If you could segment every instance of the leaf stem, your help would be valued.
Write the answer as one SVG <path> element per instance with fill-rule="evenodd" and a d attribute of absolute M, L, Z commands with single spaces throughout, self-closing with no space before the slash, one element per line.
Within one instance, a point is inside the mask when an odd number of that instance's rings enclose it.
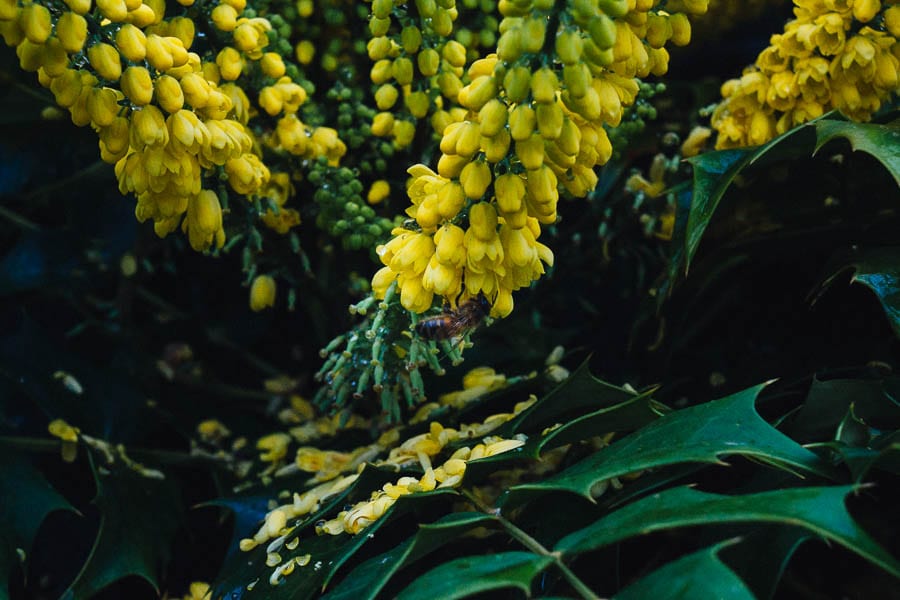
<path fill-rule="evenodd" d="M 549 550 L 533 537 L 500 514 L 499 510 L 486 505 L 476 496 L 468 490 L 462 489 L 462 493 L 467 498 L 481 511 L 494 517 L 501 526 L 516 540 L 529 550 L 539 555 L 551 558 L 553 563 L 576 592 L 586 600 L 602 600 L 600 596 L 594 593 L 563 561 L 560 554 Z"/>

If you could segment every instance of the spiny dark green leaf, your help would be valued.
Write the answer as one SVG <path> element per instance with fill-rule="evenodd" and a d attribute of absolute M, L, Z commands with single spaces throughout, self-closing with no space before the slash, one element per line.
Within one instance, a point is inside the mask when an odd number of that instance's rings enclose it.
<path fill-rule="evenodd" d="M 374 599 L 393 576 L 406 566 L 422 558 L 443 545 L 452 542 L 462 534 L 474 528 L 488 525 L 494 522 L 494 518 L 482 513 L 463 512 L 449 514 L 434 523 L 420 526 L 419 531 L 411 538 L 391 550 L 370 559 L 349 573 L 339 585 L 323 598 L 330 600 L 351 600 Z"/>
<path fill-rule="evenodd" d="M 554 476 L 539 482 L 515 486 L 501 499 L 505 502 L 521 502 L 531 495 L 555 491 L 576 493 L 590 499 L 592 488 L 605 480 L 641 470 L 682 463 L 718 463 L 723 456 L 741 455 L 753 458 L 787 470 L 795 470 L 827 476 L 832 472 L 819 458 L 770 426 L 755 412 L 754 401 L 763 386 L 759 385 L 716 401 L 673 412 L 586 458 Z"/>
<path fill-rule="evenodd" d="M 763 599 L 771 598 L 774 594 L 778 583 L 790 559 L 801 544 L 814 536 L 808 530 L 800 527 L 777 525 L 756 525 L 749 534 L 741 538 L 738 543 L 723 550 L 722 554 L 725 561 L 741 578 L 745 582 L 756 598 Z"/>
<path fill-rule="evenodd" d="M 858 282 L 869 288 L 878 298 L 884 310 L 890 324 L 895 334 L 900 338 L 900 248 L 893 247 L 869 248 L 862 250 L 848 265 L 855 271 L 851 282 Z"/>
<path fill-rule="evenodd" d="M 717 544 L 686 556 L 665 565 L 630 585 L 614 596 L 615 600 L 640 600 L 648 598 L 664 598 L 672 600 L 716 600 L 726 598 L 730 600 L 754 600 L 754 596 L 739 577 L 721 561 L 717 554 L 724 544 Z"/>
<path fill-rule="evenodd" d="M 900 577 L 900 563 L 860 528 L 847 511 L 844 502 L 845 496 L 857 489 L 852 486 L 834 486 L 785 489 L 748 495 L 728 496 L 703 492 L 687 487 L 673 488 L 637 501 L 562 539 L 553 549 L 568 555 L 574 555 L 596 549 L 615 542 L 656 531 L 694 525 L 707 525 L 740 522 L 766 522 L 800 526 L 845 547 L 884 569 L 895 576 Z"/>
<path fill-rule="evenodd" d="M 0 455 L 0 533 L 0 600 L 6 600 L 8 596 L 8 577 L 14 566 L 20 563 L 17 549 L 21 549 L 27 558 L 31 551 L 32 542 L 46 516 L 56 510 L 75 510 L 25 458 L 4 450 Z"/>
<path fill-rule="evenodd" d="M 489 591 L 512 587 L 517 588 L 529 595 L 532 579 L 551 564 L 553 558 L 525 552 L 506 552 L 496 554 L 469 556 L 449 561 L 419 577 L 397 596 L 397 600 L 408 600 L 440 598 L 444 600 L 451 600 Z"/>
<path fill-rule="evenodd" d="M 854 404 L 851 403 L 846 414 L 839 424 L 835 433 L 835 441 L 839 442 L 847 446 L 856 447 L 867 447 L 871 439 L 871 432 L 869 427 L 857 417 L 854 411 Z"/>
<path fill-rule="evenodd" d="M 880 449 L 850 447 L 839 445 L 834 449 L 841 459 L 847 466 L 855 482 L 862 482 L 870 470 L 877 468 L 900 476 L 900 444 L 894 444 Z"/>
<path fill-rule="evenodd" d="M 525 446 L 524 453 L 533 457 L 538 457 L 542 451 L 558 447 L 562 445 L 587 439 L 604 433 L 633 431 L 659 418 L 664 413 L 665 407 L 653 401 L 648 394 L 643 394 L 611 407 L 592 412 L 568 422 L 540 437 L 536 437 Z"/>
<path fill-rule="evenodd" d="M 831 141 L 837 138 L 844 138 L 848 140 L 854 151 L 860 151 L 870 154 L 882 164 L 890 173 L 899 187 L 900 185 L 900 129 L 895 125 L 887 125 L 823 119 L 815 123 L 817 137 L 815 150 L 817 151 Z"/>
<path fill-rule="evenodd" d="M 86 599 L 122 578 L 133 575 L 143 578 L 158 591 L 158 579 L 161 569 L 169 557 L 173 537 L 179 525 L 181 506 L 175 484 L 169 479 L 160 479 L 143 475 L 118 461 L 114 465 L 106 464 L 103 457 L 89 454 L 97 491 L 94 501 L 101 514 L 99 530 L 89 556 L 81 571 L 63 597 L 77 600 Z"/>
<path fill-rule="evenodd" d="M 805 402 L 801 409 L 787 420 L 784 429 L 791 437 L 803 441 L 824 441 L 832 439 L 838 426 L 852 404 L 856 415 L 868 424 L 884 428 L 893 428 L 900 427 L 900 405 L 885 392 L 885 381 L 878 379 L 836 379 L 822 380 L 815 378 L 811 385 Z"/>
<path fill-rule="evenodd" d="M 636 393 L 604 382 L 591 375 L 589 368 L 589 361 L 585 361 L 562 383 L 517 417 L 498 430 L 498 436 L 511 437 L 506 434 L 523 433 L 531 434 L 554 424 L 567 421 L 586 412 L 612 407 L 636 396 Z"/>
<path fill-rule="evenodd" d="M 771 162 L 812 154 L 813 135 L 808 123 L 791 130 L 759 147 L 747 149 L 733 149 L 705 153 L 686 160 L 694 167 L 693 194 L 685 236 L 685 252 L 684 261 L 686 270 L 696 253 L 703 235 L 722 199 L 736 178 L 746 167 L 752 166 L 760 168 Z"/>

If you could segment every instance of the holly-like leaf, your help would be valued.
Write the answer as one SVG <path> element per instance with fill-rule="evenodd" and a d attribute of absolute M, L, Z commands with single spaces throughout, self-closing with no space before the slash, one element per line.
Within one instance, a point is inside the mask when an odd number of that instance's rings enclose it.
<path fill-rule="evenodd" d="M 900 428 L 900 405 L 886 392 L 885 381 L 878 379 L 831 379 L 823 380 L 815 378 L 812 382 L 804 404 L 786 423 L 785 430 L 791 437 L 803 441 L 823 441 L 833 439 L 836 430 L 852 404 L 854 408 L 854 414 L 867 424 L 883 428 Z"/>
<path fill-rule="evenodd" d="M 567 422 L 579 415 L 614 406 L 635 397 L 637 393 L 604 382 L 591 375 L 589 368 L 589 361 L 585 361 L 562 383 L 517 417 L 498 430 L 497 435 L 508 437 L 516 433 L 531 433 L 561 422 Z"/>
<path fill-rule="evenodd" d="M 175 483 L 169 479 L 142 474 L 119 461 L 108 465 L 102 456 L 96 456 L 90 451 L 89 456 L 97 490 L 94 502 L 99 510 L 101 518 L 98 532 L 89 556 L 81 571 L 62 598 L 76 600 L 87 599 L 118 580 L 133 575 L 144 579 L 158 592 L 158 580 L 161 569 L 168 560 L 173 536 L 178 528 L 181 514 L 181 507 Z"/>
<path fill-rule="evenodd" d="M 373 600 L 395 574 L 408 565 L 424 557 L 440 547 L 457 539 L 460 535 L 477 527 L 487 526 L 494 522 L 494 518 L 482 513 L 464 512 L 449 514 L 432 524 L 420 525 L 419 531 L 411 538 L 389 551 L 374 557 L 363 563 L 347 575 L 337 587 L 325 596 L 323 600 Z"/>
<path fill-rule="evenodd" d="M 754 528 L 752 532 L 742 537 L 738 543 L 725 549 L 722 554 L 725 561 L 741 578 L 756 597 L 762 599 L 771 598 L 774 594 L 778 583 L 790 559 L 801 544 L 814 536 L 809 530 L 799 527 L 776 525 L 762 525 Z"/>
<path fill-rule="evenodd" d="M 0 600 L 8 599 L 8 578 L 13 568 L 20 563 L 19 550 L 23 551 L 26 558 L 30 553 L 34 538 L 47 515 L 56 510 L 75 510 L 64 497 L 57 492 L 37 469 L 22 457 L 5 450 L 0 454 L 0 533 Z"/>
<path fill-rule="evenodd" d="M 816 134 L 816 152 L 831 141 L 838 138 L 844 138 L 848 140 L 853 150 L 868 153 L 881 163 L 891 174 L 898 186 L 900 186 L 900 128 L 895 124 L 886 125 L 825 119 L 815 122 Z"/>
<path fill-rule="evenodd" d="M 579 494 L 590 500 L 592 488 L 605 480 L 641 470 L 683 463 L 719 463 L 722 457 L 733 455 L 746 456 L 789 471 L 799 471 L 829 476 L 832 472 L 818 457 L 766 423 L 754 409 L 755 400 L 763 385 L 759 385 L 719 400 L 673 412 L 630 435 L 591 455 L 565 470 L 542 481 L 515 486 L 501 500 L 505 502 L 520 502 L 535 494 L 559 491 Z"/>
<path fill-rule="evenodd" d="M 685 235 L 685 249 L 684 264 L 686 270 L 696 253 L 704 233 L 721 201 L 737 176 L 750 166 L 760 168 L 775 162 L 812 154 L 814 137 L 810 128 L 811 122 L 797 127 L 756 148 L 742 149 L 732 149 L 705 153 L 686 160 L 694 167 L 693 185 L 693 195 Z"/>
<path fill-rule="evenodd" d="M 688 555 L 665 565 L 627 587 L 614 596 L 614 600 L 640 600 L 646 598 L 659 598 L 693 600 L 713 600 L 725 598 L 732 600 L 754 600 L 754 596 L 741 579 L 719 559 L 718 552 L 726 544 L 718 544 Z"/>
<path fill-rule="evenodd" d="M 553 549 L 570 557 L 635 536 L 662 530 L 697 525 L 708 525 L 741 522 L 765 522 L 799 526 L 835 542 L 856 553 L 895 576 L 900 578 L 900 563 L 860 528 L 847 511 L 844 502 L 845 496 L 857 489 L 852 486 L 834 486 L 785 489 L 748 495 L 728 496 L 698 491 L 688 487 L 673 488 L 641 499 L 561 539 Z"/>
<path fill-rule="evenodd" d="M 849 267 L 853 268 L 854 273 L 851 281 L 860 283 L 867 287 L 876 295 L 895 334 L 900 338 L 900 249 L 893 247 L 870 248 L 863 251 L 851 261 Z"/>
<path fill-rule="evenodd" d="M 479 593 L 506 588 L 517 588 L 529 595 L 533 578 L 552 563 L 552 558 L 527 552 L 514 551 L 495 554 L 462 557 L 445 563 L 421 576 L 397 595 L 397 600 L 408 600 L 441 598 L 445 600 L 451 600 Z"/>

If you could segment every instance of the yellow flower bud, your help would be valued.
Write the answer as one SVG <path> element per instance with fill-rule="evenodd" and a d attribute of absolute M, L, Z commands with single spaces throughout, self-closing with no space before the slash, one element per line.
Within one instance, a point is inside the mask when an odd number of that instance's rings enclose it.
<path fill-rule="evenodd" d="M 555 48 L 557 56 L 564 65 L 570 65 L 578 63 L 581 59 L 583 44 L 580 34 L 577 30 L 563 30 L 558 33 L 555 42 Z"/>
<path fill-rule="evenodd" d="M 540 133 L 545 139 L 554 140 L 560 137 L 562 128 L 564 115 L 561 107 L 559 103 L 553 103 L 551 104 L 538 104 L 536 111 L 536 117 L 538 129 Z"/>
<path fill-rule="evenodd" d="M 494 77 L 490 76 L 481 76 L 476 79 L 470 84 L 462 89 L 458 95 L 458 100 L 461 105 L 473 111 L 478 111 L 490 100 L 496 97 L 498 92 L 497 83 Z"/>
<path fill-rule="evenodd" d="M 99 135 L 100 139 L 106 146 L 108 151 L 112 154 L 117 154 L 127 150 L 129 141 L 129 121 L 124 117 L 115 117 L 109 125 L 101 129 Z"/>
<path fill-rule="evenodd" d="M 437 209 L 440 216 L 444 219 L 449 220 L 454 218 L 462 209 L 465 204 L 465 193 L 461 184 L 453 181 L 444 184 L 438 192 L 437 203 Z"/>
<path fill-rule="evenodd" d="M 373 0 L 371 11 L 373 16 L 380 19 L 384 19 L 389 18 L 393 7 L 393 0 Z"/>
<path fill-rule="evenodd" d="M 138 62 L 143 61 L 146 55 L 147 39 L 143 31 L 132 24 L 125 24 L 120 28 L 115 37 L 116 45 L 123 56 L 128 60 L 134 62 Z"/>
<path fill-rule="evenodd" d="M 146 146 L 164 145 L 168 143 L 169 137 L 164 117 L 159 109 L 152 105 L 148 105 L 132 113 L 132 125 L 130 129 L 132 136 L 131 144 L 137 149 L 141 149 Z M 130 67 L 134 69 L 143 67 Z"/>
<path fill-rule="evenodd" d="M 220 4 L 212 10 L 210 17 L 215 27 L 221 31 L 228 32 L 234 31 L 237 25 L 238 12 L 231 6 L 227 4 Z"/>
<path fill-rule="evenodd" d="M 264 74 L 272 78 L 277 79 L 284 76 L 286 68 L 282 58 L 279 54 L 272 52 L 264 53 L 260 61 L 260 67 Z"/>
<path fill-rule="evenodd" d="M 379 87 L 375 94 L 375 99 L 378 109 L 384 111 L 389 110 L 397 101 L 399 93 L 395 86 L 388 84 L 384 84 Z"/>
<path fill-rule="evenodd" d="M 87 14 L 91 9 L 91 0 L 64 0 L 65 4 L 69 7 L 70 10 L 78 14 L 83 15 Z"/>
<path fill-rule="evenodd" d="M 30 72 L 36 71 L 41 67 L 43 59 L 44 49 L 43 45 L 35 44 L 29 40 L 23 39 L 20 44 L 16 47 L 16 53 L 19 60 L 20 67 L 24 70 Z"/>
<path fill-rule="evenodd" d="M 500 60 L 511 63 L 516 61 L 522 54 L 523 50 L 522 45 L 522 35 L 521 31 L 517 26 L 502 33 L 497 43 L 497 55 Z"/>
<path fill-rule="evenodd" d="M 548 103 L 555 102 L 556 98 L 556 93 L 559 88 L 559 83 L 556 75 L 554 71 L 548 67 L 544 67 L 537 71 L 531 78 L 531 90 L 534 101 L 538 103 Z"/>
<path fill-rule="evenodd" d="M 603 13 L 592 18 L 588 25 L 588 31 L 592 41 L 600 50 L 611 48 L 615 45 L 617 37 L 617 32 L 615 22 L 608 16 Z"/>
<path fill-rule="evenodd" d="M 526 19 L 523 24 L 521 38 L 522 50 L 527 53 L 536 53 L 540 52 L 544 44 L 546 32 L 546 20 L 542 17 L 532 17 Z"/>
<path fill-rule="evenodd" d="M 367 202 L 372 205 L 376 205 L 381 203 L 390 196 L 390 186 L 388 182 L 384 180 L 376 180 L 371 186 L 367 195 Z"/>
<path fill-rule="evenodd" d="M 563 68 L 563 79 L 567 90 L 573 98 L 583 98 L 587 93 L 591 83 L 591 75 L 588 67 L 584 63 L 576 65 L 568 65 Z"/>
<path fill-rule="evenodd" d="M 372 135 L 380 137 L 389 136 L 394 127 L 394 117 L 392 113 L 388 112 L 382 112 L 375 115 L 371 127 Z"/>
<path fill-rule="evenodd" d="M 459 177 L 466 197 L 476 200 L 481 199 L 485 193 L 492 180 L 491 170 L 487 163 L 479 161 L 471 162 L 462 169 Z"/>
<path fill-rule="evenodd" d="M 303 40 L 296 45 L 295 50 L 295 56 L 300 64 L 307 65 L 311 63 L 315 55 L 315 46 L 308 40 Z"/>
<path fill-rule="evenodd" d="M 73 12 L 65 12 L 60 17 L 57 23 L 57 35 L 63 48 L 69 53 L 76 53 L 81 51 L 87 38 L 87 22 L 84 17 Z"/>
<path fill-rule="evenodd" d="M 858 21 L 865 23 L 870 21 L 877 15 L 881 8 L 881 4 L 880 0 L 855 0 L 852 7 L 853 17 Z"/>
<path fill-rule="evenodd" d="M 509 119 L 509 128 L 512 139 L 518 142 L 529 138 L 535 130 L 536 124 L 536 115 L 534 110 L 529 105 L 523 104 L 519 104 L 510 112 Z"/>
<path fill-rule="evenodd" d="M 508 110 L 505 104 L 495 98 L 487 102 L 479 111 L 479 120 L 481 124 L 481 134 L 490 137 L 496 135 L 499 131 L 505 127 L 508 115 Z"/>
<path fill-rule="evenodd" d="M 438 86 L 443 96 L 453 101 L 456 101 L 457 97 L 463 86 L 463 84 L 459 77 L 453 73 L 448 71 L 443 71 L 438 77 Z"/>
<path fill-rule="evenodd" d="M 103 16 L 113 22 L 120 22 L 125 20 L 128 13 L 128 9 L 124 0 L 95 0 L 96 5 Z"/>
<path fill-rule="evenodd" d="M 434 32 L 441 37 L 447 37 L 452 33 L 453 25 L 453 18 L 448 10 L 440 7 L 435 10 L 435 11 L 432 17 L 431 26 Z"/>
<path fill-rule="evenodd" d="M 387 82 L 392 76 L 392 62 L 388 59 L 383 59 L 375 62 L 375 63 L 370 71 L 370 78 L 373 83 L 377 85 L 380 85 Z"/>
<path fill-rule="evenodd" d="M 50 87 L 51 92 L 53 93 L 57 104 L 65 108 L 72 106 L 80 95 L 82 86 L 81 79 L 78 71 L 73 69 L 66 69 L 60 76 L 52 80 Z"/>
<path fill-rule="evenodd" d="M 156 101 L 167 113 L 172 114 L 182 109 L 185 99 L 185 97 L 181 86 L 175 78 L 168 75 L 162 75 L 156 80 L 155 87 Z"/>
<path fill-rule="evenodd" d="M 128 22 L 140 28 L 143 28 L 158 22 L 160 18 L 148 4 L 142 4 L 135 10 L 128 13 L 127 23 Z"/>
<path fill-rule="evenodd" d="M 517 66 L 510 69 L 505 75 L 503 81 L 503 86 L 506 91 L 509 101 L 515 103 L 522 102 L 527 96 L 530 89 L 531 81 L 531 73 L 528 68 L 521 66 Z"/>
<path fill-rule="evenodd" d="M 216 64 L 219 68 L 222 79 L 226 81 L 234 81 L 240 76 L 243 66 L 243 60 L 239 52 L 234 47 L 224 47 L 218 54 L 216 58 Z"/>
<path fill-rule="evenodd" d="M 70 59 L 58 38 L 51 38 L 44 44 L 43 61 L 42 67 L 39 72 L 39 79 L 41 79 L 41 71 L 46 76 L 46 80 L 40 83 L 45 87 L 49 87 L 49 78 L 56 77 L 63 73 L 67 67 Z"/>
<path fill-rule="evenodd" d="M 258 312 L 266 308 L 274 306 L 276 295 L 276 282 L 270 275 L 260 275 L 253 280 L 250 291 L 250 297 L 249 304 L 252 311 Z"/>
<path fill-rule="evenodd" d="M 430 104 L 428 96 L 425 91 L 415 91 L 406 96 L 405 100 L 405 104 L 410 113 L 417 118 L 423 118 L 427 114 Z"/>
<path fill-rule="evenodd" d="M 548 166 L 544 165 L 537 169 L 528 171 L 526 182 L 526 188 L 530 196 L 535 202 L 543 204 L 552 203 L 555 210 L 555 204 L 558 200 L 559 195 L 557 187 L 557 177 Z"/>
<path fill-rule="evenodd" d="M 668 18 L 671 25 L 672 31 L 671 41 L 677 46 L 685 46 L 689 44 L 691 37 L 691 25 L 687 16 L 683 13 L 675 13 Z"/>
<path fill-rule="evenodd" d="M 222 226 L 222 211 L 218 196 L 211 190 L 202 190 L 197 196 L 190 199 L 187 208 L 187 216 L 182 227 L 188 232 L 189 241 L 193 249 L 197 251 L 203 251 L 207 249 L 215 242 L 220 249 L 226 240 Z M 251 307 L 253 301 L 251 291 Z"/>
<path fill-rule="evenodd" d="M 511 141 L 511 137 L 507 129 L 503 129 L 492 137 L 482 137 L 480 141 L 481 146 L 487 160 L 492 163 L 496 163 L 504 159 L 508 154 Z"/>
<path fill-rule="evenodd" d="M 369 29 L 372 36 L 377 37 L 384 36 L 388 31 L 390 27 L 391 21 L 389 18 L 383 18 L 373 17 L 369 22 Z"/>
<path fill-rule="evenodd" d="M 370 60 L 375 61 L 386 58 L 390 54 L 392 47 L 391 40 L 386 36 L 372 37 L 367 44 L 367 52 Z"/>
<path fill-rule="evenodd" d="M 210 102 L 210 96 L 212 89 L 208 81 L 201 75 L 197 73 L 189 73 L 181 78 L 180 86 L 184 99 L 189 105 L 195 109 L 200 109 L 206 107 Z"/>
<path fill-rule="evenodd" d="M 91 65 L 98 74 L 104 79 L 111 81 L 117 81 L 122 74 L 120 56 L 115 47 L 109 44 L 103 43 L 96 43 L 88 49 L 88 58 Z"/>
<path fill-rule="evenodd" d="M 153 84 L 149 73 L 146 68 L 138 66 L 132 66 L 127 68 L 122 75 L 120 85 L 123 92 L 128 99 L 135 105 L 142 106 L 149 104 L 151 102 L 153 93 Z"/>
<path fill-rule="evenodd" d="M 6 22 L 15 21 L 19 13 L 19 8 L 16 0 L 0 0 L 0 22 Z"/>
<path fill-rule="evenodd" d="M 884 24 L 890 35 L 896 38 L 900 38 L 900 4 L 887 8 L 883 14 Z"/>
<path fill-rule="evenodd" d="M 196 31 L 194 21 L 186 17 L 174 17 L 169 23 L 169 36 L 176 38 L 180 41 L 184 49 L 189 49 L 192 45 Z"/>
<path fill-rule="evenodd" d="M 415 133 L 415 123 L 405 120 L 396 120 L 392 132 L 395 146 L 399 148 L 405 147 L 412 143 Z"/>
<path fill-rule="evenodd" d="M 516 141 L 515 146 L 515 151 L 518 158 L 526 169 L 531 170 L 538 169 L 543 165 L 544 151 L 544 145 L 542 137 L 536 133 L 526 139 Z"/>
<path fill-rule="evenodd" d="M 518 175 L 511 173 L 507 173 L 500 176 L 495 180 L 494 189 L 499 210 L 504 215 L 519 212 L 523 205 L 523 199 L 525 195 L 525 184 L 522 178 Z"/>
<path fill-rule="evenodd" d="M 465 165 L 470 161 L 467 157 L 458 156 L 442 155 L 438 163 L 438 173 L 445 178 L 454 178 L 458 176 Z"/>
<path fill-rule="evenodd" d="M 392 77 L 401 85 L 407 85 L 411 83 L 413 78 L 413 65 L 411 59 L 404 57 L 400 57 L 393 61 L 391 69 Z"/>
<path fill-rule="evenodd" d="M 233 40 L 236 48 L 241 51 L 248 52 L 255 50 L 260 44 L 261 33 L 250 23 L 242 23 L 235 28 L 233 35 Z"/>
<path fill-rule="evenodd" d="M 154 34 L 147 35 L 146 48 L 146 58 L 152 67 L 161 72 L 169 71 L 174 65 L 174 59 L 169 46 L 161 36 Z"/>
<path fill-rule="evenodd" d="M 445 44 L 442 50 L 442 56 L 452 67 L 461 67 L 465 66 L 466 60 L 466 49 L 462 44 L 452 39 Z"/>
<path fill-rule="evenodd" d="M 419 70 L 424 76 L 429 77 L 435 75 L 438 71 L 440 63 L 440 56 L 437 51 L 431 48 L 427 48 L 420 51 L 417 56 L 417 62 Z"/>
<path fill-rule="evenodd" d="M 480 150 L 480 125 L 474 122 L 466 121 L 460 129 L 456 144 L 456 154 L 467 159 L 471 157 Z"/>
<path fill-rule="evenodd" d="M 411 55 L 416 53 L 420 49 L 422 42 L 422 36 L 418 27 L 410 25 L 403 28 L 401 32 L 401 42 L 404 52 Z"/>
<path fill-rule="evenodd" d="M 485 202 L 481 202 L 472 206 L 469 212 L 470 226 L 477 238 L 484 241 L 488 241 L 494 238 L 498 222 L 496 211 L 492 204 Z"/>
<path fill-rule="evenodd" d="M 107 87 L 102 88 L 92 88 L 89 93 L 86 106 L 89 115 L 93 124 L 100 127 L 110 125 L 116 117 L 120 107 L 116 104 L 118 99 L 115 91 Z"/>
<path fill-rule="evenodd" d="M 653 48 L 662 48 L 671 36 L 672 32 L 671 25 L 667 17 L 655 13 L 648 15 L 646 39 L 647 43 Z"/>
<path fill-rule="evenodd" d="M 34 3 L 23 7 L 19 15 L 19 24 L 28 40 L 36 44 L 43 44 L 50 36 L 52 29 L 51 15 L 48 9 L 40 4 Z"/>

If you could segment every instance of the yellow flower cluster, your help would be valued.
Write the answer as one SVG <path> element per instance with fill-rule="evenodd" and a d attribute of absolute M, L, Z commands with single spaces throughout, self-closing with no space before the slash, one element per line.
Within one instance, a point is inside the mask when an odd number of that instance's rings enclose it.
<path fill-rule="evenodd" d="M 436 106 L 443 105 L 438 94 L 431 94 L 432 89 L 438 90 L 446 99 L 453 101 L 463 85 L 462 80 L 466 58 L 466 49 L 458 41 L 448 40 L 458 13 L 454 0 L 417 0 L 415 4 L 419 19 L 419 26 L 412 20 L 407 21 L 398 34 L 391 32 L 393 0 L 373 0 L 369 25 L 372 36 L 367 45 L 368 56 L 374 63 L 370 73 L 371 81 L 378 86 L 374 97 L 379 111 L 374 117 L 371 127 L 373 136 L 391 137 L 395 146 L 401 148 L 409 145 L 415 136 L 415 120 L 425 117 Z M 391 112 L 402 95 L 403 109 L 412 119 L 401 118 Z M 416 79 L 416 70 L 423 78 Z"/>
<path fill-rule="evenodd" d="M 226 179 L 231 189 L 249 199 L 262 193 L 270 197 L 278 209 L 263 214 L 263 223 L 282 234 L 299 223 L 299 212 L 283 207 L 291 189 L 290 178 L 282 172 L 273 180 L 248 123 L 258 112 L 237 80 L 244 74 L 249 85 L 262 85 L 256 103 L 266 115 L 280 117 L 274 131 L 263 138 L 268 144 L 306 158 L 325 156 L 334 165 L 347 150 L 333 129 L 320 128 L 308 133 L 295 115 L 307 97 L 306 90 L 285 75 L 286 67 L 279 53 L 265 51 L 272 26 L 267 19 L 242 17 L 247 0 L 222 0 L 211 9 L 208 23 L 197 23 L 187 16 L 165 17 L 166 3 L 162 0 L 68 0 L 57 7 L 27 0 L 0 0 L 0 32 L 8 45 L 15 47 L 22 69 L 37 72 L 40 84 L 51 90 L 58 104 L 68 110 L 75 126 L 90 126 L 97 132 L 102 160 L 114 164 L 120 191 L 137 195 L 136 216 L 140 222 L 152 218 L 157 235 L 164 236 L 181 226 L 196 251 L 226 242 L 217 181 Z M 227 47 L 193 52 L 197 28 L 215 28 L 231 40 Z M 190 7 L 194 0 L 178 0 L 182 6 Z"/>
<path fill-rule="evenodd" d="M 536 281 L 553 261 L 552 251 L 538 241 L 542 225 L 556 222 L 560 184 L 574 197 L 584 197 L 598 183 L 594 168 L 607 162 L 613 151 L 605 128 L 619 126 L 625 108 L 634 102 L 639 90 L 637 78 L 666 73 L 668 62 L 667 42 L 683 45 L 690 41 L 690 23 L 686 14 L 705 12 L 707 0 L 666 4 L 668 9 L 678 3 L 685 12 L 672 13 L 656 9 L 657 0 L 578 0 L 563 8 L 548 0 L 521 0 L 499 3 L 503 18 L 496 53 L 472 62 L 466 73 L 467 83 L 450 99 L 463 108 L 435 112 L 432 122 L 442 135 L 437 173 L 422 164 L 411 167 L 408 194 L 413 204 L 406 213 L 416 221 L 415 229 L 395 228 L 392 240 L 377 249 L 384 267 L 375 274 L 372 284 L 376 297 L 382 297 L 393 281 L 398 281 L 404 308 L 420 313 L 430 308 L 436 294 L 451 303 L 483 294 L 492 301 L 492 316 L 507 316 L 513 309 L 512 292 Z"/>
<path fill-rule="evenodd" d="M 741 78 L 728 81 L 722 87 L 723 100 L 713 114 L 712 125 L 718 131 L 717 148 L 721 149 L 761 144 L 773 137 L 836 108 L 855 120 L 867 121 L 900 86 L 900 6 L 893 0 L 794 0 L 795 19 L 787 23 L 783 33 L 772 36 L 770 46 L 760 53 L 754 65 L 746 69 Z"/>

